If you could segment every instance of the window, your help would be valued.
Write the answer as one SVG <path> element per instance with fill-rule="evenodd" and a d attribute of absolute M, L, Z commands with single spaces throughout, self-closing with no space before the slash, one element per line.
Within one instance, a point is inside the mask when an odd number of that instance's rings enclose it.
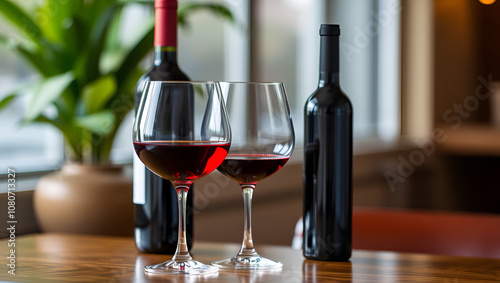
<path fill-rule="evenodd" d="M 285 83 L 295 125 L 298 147 L 302 144 L 303 109 L 306 99 L 315 89 L 318 81 L 319 57 L 319 39 L 318 30 L 321 23 L 339 23 L 341 27 L 341 84 L 354 105 L 354 131 L 356 139 L 375 138 L 391 141 L 399 136 L 399 74 L 400 54 L 399 50 L 400 0 L 377 0 L 373 1 L 359 0 L 220 0 L 230 7 L 239 20 L 237 26 L 226 23 L 206 12 L 199 12 L 189 18 L 191 27 L 179 31 L 179 63 L 184 71 L 194 80 L 232 80 L 281 81 Z M 19 101 L 6 111 L 0 113 L 2 135 L 0 137 L 0 162 L 3 167 L 14 166 L 20 171 L 44 170 L 57 168 L 63 161 L 62 138 L 59 133 L 48 126 L 35 124 L 19 128 L 18 123 L 22 116 L 23 104 Z M 29 69 L 3 49 L 0 49 L 0 97 L 5 96 L 17 83 L 30 77 Z M 128 163 L 132 157 L 131 135 L 132 115 L 128 116 L 116 138 L 112 159 Z M 133 26 L 134 22 L 151 15 L 151 11 L 147 11 L 139 5 L 128 11 L 126 23 Z M 2 29 L 8 31 L 5 23 L 0 22 Z"/>
<path fill-rule="evenodd" d="M 306 98 L 317 88 L 319 64 L 319 26 L 323 23 L 335 23 L 341 25 L 340 58 L 341 86 L 351 100 L 354 110 L 354 135 L 356 139 L 377 138 L 385 140 L 394 140 L 399 133 L 399 0 L 379 0 L 375 1 L 355 0 L 348 1 L 336 0 L 323 1 L 307 0 L 257 0 L 256 2 L 257 58 L 258 65 L 256 74 L 257 80 L 276 80 L 285 82 L 293 112 L 294 123 L 297 129 L 297 138 L 302 139 L 303 109 Z M 298 139 L 299 144 L 303 141 Z"/>
<path fill-rule="evenodd" d="M 24 102 L 18 99 L 7 108 L 0 112 L 0 131 L 3 133 L 0 136 L 0 167 L 4 170 L 1 174 L 7 174 L 7 168 L 13 168 L 17 171 L 26 171 L 49 170 L 57 168 L 63 159 L 64 152 L 62 150 L 62 138 L 59 132 L 47 125 L 34 124 L 26 125 L 21 125 L 22 119 L 24 115 Z M 26 64 L 4 48 L 0 46 L 0 100 L 12 91 L 21 83 L 27 83 L 34 76 L 30 69 Z M 3 21 L 0 21 L 0 26 L 3 34 L 10 36 L 13 34 L 12 28 Z"/>

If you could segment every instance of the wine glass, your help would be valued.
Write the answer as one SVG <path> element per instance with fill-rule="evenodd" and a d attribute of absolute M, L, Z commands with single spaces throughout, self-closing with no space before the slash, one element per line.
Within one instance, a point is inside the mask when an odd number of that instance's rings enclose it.
<path fill-rule="evenodd" d="M 255 83 L 233 82 L 219 82 L 225 99 L 232 131 L 231 147 L 226 158 L 218 168 L 221 173 L 238 182 L 242 189 L 244 204 L 244 233 L 242 247 L 236 256 L 228 259 L 212 262 L 212 264 L 220 268 L 237 269 L 254 269 L 261 270 L 281 268 L 283 263 L 261 257 L 255 250 L 252 237 L 251 216 L 251 206 L 253 191 L 257 182 L 271 175 L 281 169 L 289 159 L 294 147 L 294 131 L 284 86 L 282 83 Z"/>
<path fill-rule="evenodd" d="M 186 204 L 187 194 L 192 183 L 216 169 L 226 157 L 230 146 L 231 134 L 228 118 L 219 85 L 215 82 L 184 82 L 152 81 L 147 82 L 140 102 L 133 129 L 133 140 L 135 151 L 139 158 L 152 172 L 172 182 L 177 192 L 179 205 L 179 229 L 177 249 L 171 260 L 155 265 L 145 266 L 145 271 L 151 273 L 184 274 L 204 274 L 217 272 L 218 268 L 193 260 L 188 250 L 186 239 Z"/>

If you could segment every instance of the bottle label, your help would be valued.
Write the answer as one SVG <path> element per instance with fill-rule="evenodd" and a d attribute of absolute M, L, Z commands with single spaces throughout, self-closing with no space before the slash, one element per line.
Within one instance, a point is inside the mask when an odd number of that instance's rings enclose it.
<path fill-rule="evenodd" d="M 144 205 L 146 202 L 145 178 L 146 169 L 144 165 L 135 153 L 134 155 L 133 164 L 133 203 L 135 204 Z"/>

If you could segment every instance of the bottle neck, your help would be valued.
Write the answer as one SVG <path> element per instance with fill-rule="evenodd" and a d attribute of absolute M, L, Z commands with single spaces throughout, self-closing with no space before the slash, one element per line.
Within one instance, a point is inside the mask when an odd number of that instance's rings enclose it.
<path fill-rule="evenodd" d="M 339 35 L 322 35 L 320 43 L 320 67 L 319 86 L 321 87 L 327 84 L 333 84 L 340 85 L 339 78 Z"/>
<path fill-rule="evenodd" d="M 177 63 L 177 48 L 174 46 L 155 46 L 154 51 L 154 64 L 155 66 L 159 66 L 166 63 L 175 64 Z"/>
<path fill-rule="evenodd" d="M 323 87 L 328 84 L 340 85 L 339 72 L 333 73 L 320 72 L 319 79 L 319 87 Z"/>

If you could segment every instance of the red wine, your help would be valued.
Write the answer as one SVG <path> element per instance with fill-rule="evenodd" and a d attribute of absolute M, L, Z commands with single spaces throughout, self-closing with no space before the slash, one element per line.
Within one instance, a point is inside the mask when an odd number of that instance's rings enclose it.
<path fill-rule="evenodd" d="M 177 246 L 179 219 L 178 202 L 176 193 L 171 182 L 158 176 L 145 167 L 141 161 L 134 154 L 134 194 L 135 216 L 135 243 L 139 251 L 151 253 L 166 253 L 173 254 Z M 172 81 L 189 81 L 188 76 L 181 71 L 177 63 L 177 0 L 155 0 L 155 10 L 154 63 L 152 68 L 140 78 L 137 84 L 135 94 L 135 109 L 137 110 L 146 82 L 167 80 Z M 178 100 L 173 107 L 185 108 L 183 117 L 174 117 L 172 123 L 179 131 L 184 133 L 183 138 L 188 141 L 192 139 L 190 133 L 193 128 L 193 121 L 189 118 L 194 116 L 194 108 L 193 97 L 186 97 L 182 100 Z M 192 246 L 193 224 L 193 206 L 194 190 L 191 190 L 187 198 L 187 239 L 188 247 Z"/>
<path fill-rule="evenodd" d="M 339 42 L 340 30 L 338 25 L 321 25 L 320 73 L 319 87 L 307 101 L 305 108 L 305 140 L 304 173 L 303 253 L 306 258 L 317 260 L 344 261 L 350 259 L 352 247 L 351 243 L 352 227 L 352 107 L 350 101 L 340 88 L 339 77 Z"/>
<path fill-rule="evenodd" d="M 190 184 L 195 180 L 208 174 L 217 168 L 224 160 L 230 147 L 230 143 L 221 142 L 217 143 L 209 142 L 163 141 L 138 142 L 134 141 L 134 147 L 137 154 L 141 160 L 151 171 L 175 184 Z"/>
<path fill-rule="evenodd" d="M 289 157 L 271 154 L 229 154 L 224 161 L 219 167 L 218 170 L 225 175 L 235 180 L 241 184 L 255 184 L 259 181 L 273 174 L 282 168 L 288 160 Z"/>

